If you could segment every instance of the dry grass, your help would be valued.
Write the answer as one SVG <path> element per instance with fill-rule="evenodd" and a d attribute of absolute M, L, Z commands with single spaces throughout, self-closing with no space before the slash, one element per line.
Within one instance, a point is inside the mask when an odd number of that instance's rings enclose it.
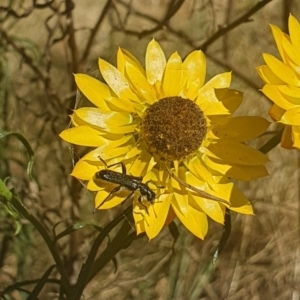
<path fill-rule="evenodd" d="M 0 44 L 2 58 L 0 68 L 1 76 L 0 129 L 21 132 L 28 139 L 35 152 L 34 176 L 37 182 L 29 182 L 26 173 L 26 156 L 19 142 L 13 138 L 2 141 L 0 145 L 0 178 L 11 176 L 10 185 L 16 188 L 29 210 L 37 216 L 50 231 L 55 223 L 62 221 L 57 227 L 58 231 L 77 221 L 92 222 L 104 225 L 123 209 L 118 207 L 117 212 L 104 212 L 93 214 L 93 197 L 75 180 L 69 177 L 72 167 L 69 148 L 57 135 L 68 126 L 68 116 L 75 104 L 76 90 L 71 72 L 84 72 L 93 73 L 97 71 L 97 58 L 101 57 L 115 64 L 117 47 L 126 48 L 143 62 L 146 45 L 153 36 L 159 41 L 168 55 L 177 50 L 183 57 L 194 49 L 203 46 L 208 59 L 208 78 L 222 71 L 233 70 L 233 87 L 245 92 L 244 103 L 237 114 L 260 115 L 266 117 L 270 104 L 258 90 L 262 85 L 254 68 L 263 63 L 261 53 L 266 52 L 276 54 L 276 50 L 268 24 L 273 23 L 286 30 L 289 10 L 300 20 L 300 4 L 296 1 L 274 0 L 257 10 L 251 17 L 251 22 L 242 22 L 221 36 L 208 46 L 204 43 L 220 29 L 250 11 L 257 1 L 195 1 L 154 0 L 150 1 L 127 0 L 102 1 L 74 1 L 74 10 L 65 10 L 70 1 L 55 1 L 44 7 L 32 7 L 32 1 L 13 1 L 13 10 L 19 15 L 29 12 L 26 17 L 20 18 L 1 9 L 2 28 L 0 33 L 5 35 Z M 155 240 L 148 242 L 145 237 L 134 241 L 132 245 L 117 255 L 118 269 L 115 274 L 113 263 L 108 264 L 88 286 L 84 293 L 84 299 L 174 299 L 178 300 L 217 299 L 300 299 L 299 208 L 299 151 L 286 151 L 278 147 L 268 154 L 272 161 L 268 166 L 270 176 L 252 183 L 239 183 L 240 187 L 251 200 L 255 210 L 255 216 L 233 215 L 231 236 L 214 270 L 210 265 L 213 253 L 222 233 L 222 227 L 212 222 L 205 241 L 198 240 L 180 226 L 180 236 L 172 253 L 173 240 L 168 230 L 164 230 Z M 13 234 L 13 221 L 0 219 L 0 237 L 8 249 L 1 259 L 0 290 L 19 280 L 39 278 L 53 262 L 43 241 L 29 224 L 24 224 L 21 234 L 15 238 Z M 64 256 L 70 279 L 74 282 L 94 238 L 93 230 L 88 229 L 74 233 L 60 241 L 59 247 Z M 56 285 L 50 285 L 41 292 L 40 299 L 57 299 Z M 161 23 L 169 13 L 173 13 L 172 4 L 181 3 L 180 9 L 170 16 L 170 20 Z M 269 136 L 263 136 L 255 145 L 259 148 Z M 86 47 L 91 34 L 95 34 L 90 47 Z M 16 291 L 12 299 L 24 299 Z"/>

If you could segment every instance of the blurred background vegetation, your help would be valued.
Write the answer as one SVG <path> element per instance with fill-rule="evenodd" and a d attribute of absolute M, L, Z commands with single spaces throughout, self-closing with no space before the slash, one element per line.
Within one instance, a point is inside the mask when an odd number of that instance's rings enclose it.
<path fill-rule="evenodd" d="M 30 181 L 26 173 L 27 156 L 22 144 L 14 137 L 0 138 L 0 179 L 10 177 L 8 186 L 15 189 L 28 209 L 51 234 L 54 226 L 58 232 L 77 222 L 90 223 L 104 226 L 123 210 L 120 206 L 114 211 L 101 211 L 94 214 L 93 194 L 88 193 L 82 184 L 69 176 L 72 169 L 72 156 L 68 145 L 58 138 L 58 134 L 69 125 L 69 117 L 76 104 L 76 89 L 72 73 L 98 74 L 97 61 L 100 56 L 115 65 L 118 46 L 127 49 L 143 63 L 146 46 L 153 36 L 159 41 L 167 56 L 176 50 L 183 57 L 193 50 L 202 48 L 208 60 L 207 79 L 218 73 L 233 70 L 233 87 L 244 92 L 244 102 L 237 114 L 258 115 L 268 118 L 269 102 L 259 90 L 263 85 L 254 67 L 263 64 L 262 51 L 278 55 L 268 23 L 276 24 L 287 33 L 288 16 L 290 12 L 300 21 L 300 2 L 296 0 L 147 0 L 0 0 L 0 130 L 20 132 L 28 140 L 35 153 L 34 180 Z M 209 233 L 204 241 L 198 240 L 179 224 L 179 237 L 172 253 L 173 238 L 167 228 L 150 243 L 145 236 L 133 242 L 131 246 L 117 254 L 115 264 L 109 263 L 85 289 L 83 299 L 294 299 L 300 299 L 299 170 L 299 150 L 288 151 L 276 146 L 268 154 L 271 161 L 268 166 L 269 177 L 249 183 L 237 183 L 254 205 L 255 216 L 232 215 L 232 233 L 214 271 L 208 267 L 223 230 L 221 225 L 210 222 Z M 6 287 L 19 281 L 40 278 L 54 262 L 41 237 L 28 222 L 23 221 L 21 232 L 15 236 L 15 223 L 0 205 L 0 298 Z M 88 227 L 60 239 L 58 246 L 71 283 L 75 282 L 95 235 L 95 231 Z M 58 299 L 57 284 L 47 284 L 40 293 L 39 299 Z M 252 145 L 260 147 L 269 136 L 281 127 L 273 123 L 267 134 Z M 14 290 L 5 299 L 27 299 L 24 293 Z M 54 269 L 52 279 L 56 276 Z"/>

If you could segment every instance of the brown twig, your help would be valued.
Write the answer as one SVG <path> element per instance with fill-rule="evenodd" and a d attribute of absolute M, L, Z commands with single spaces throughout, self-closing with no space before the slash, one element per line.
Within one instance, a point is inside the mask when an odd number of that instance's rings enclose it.
<path fill-rule="evenodd" d="M 137 36 L 140 39 L 144 37 L 149 35 L 153 35 L 156 32 L 161 29 L 168 24 L 169 20 L 176 14 L 183 4 L 185 0 L 178 0 L 177 2 L 173 1 L 166 13 L 166 15 L 163 19 L 162 21 L 156 21 L 157 25 L 153 28 L 148 30 L 138 31 L 132 30 L 128 30 L 124 28 L 123 24 L 120 23 L 119 25 L 126 34 L 131 35 Z M 123 6 L 125 4 L 121 2 L 120 2 Z"/>
<path fill-rule="evenodd" d="M 16 52 L 20 54 L 27 65 L 37 74 L 38 78 L 42 80 L 47 87 L 48 83 L 49 78 L 43 74 L 43 73 L 33 62 L 31 57 L 25 52 L 24 48 L 21 47 L 16 44 L 13 40 L 13 39 L 8 36 L 4 30 L 0 29 L 0 34 L 5 41 L 6 41 L 8 45 L 11 45 Z"/>
<path fill-rule="evenodd" d="M 87 58 L 89 54 L 90 50 L 91 47 L 94 41 L 96 35 L 109 9 L 111 5 L 111 0 L 108 0 L 103 9 L 102 12 L 99 17 L 98 20 L 95 25 L 91 31 L 91 34 L 87 43 L 84 51 L 82 56 L 80 60 L 80 63 L 83 63 Z"/>
<path fill-rule="evenodd" d="M 259 2 L 252 8 L 239 18 L 235 21 L 221 28 L 212 36 L 206 41 L 199 46 L 198 49 L 200 49 L 205 52 L 206 51 L 208 46 L 215 42 L 218 39 L 223 36 L 230 31 L 238 26 L 243 23 L 250 22 L 250 17 L 255 13 L 258 11 L 267 4 L 274 0 L 264 0 L 260 2 Z"/>
<path fill-rule="evenodd" d="M 71 70 L 74 74 L 78 72 L 78 51 L 75 37 L 75 33 L 73 21 L 73 17 L 72 12 L 74 8 L 74 3 L 70 0 L 66 0 L 66 14 L 67 20 L 66 24 L 68 24 L 67 27 L 67 31 L 69 35 L 69 37 L 68 41 L 71 54 L 72 58 L 71 63 Z M 75 85 L 73 81 L 72 80 L 72 86 L 71 90 L 75 89 Z"/>

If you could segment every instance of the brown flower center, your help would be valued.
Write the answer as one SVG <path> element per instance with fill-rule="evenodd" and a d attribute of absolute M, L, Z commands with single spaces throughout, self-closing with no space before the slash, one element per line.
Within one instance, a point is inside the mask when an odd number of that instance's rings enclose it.
<path fill-rule="evenodd" d="M 150 153 L 155 154 L 168 161 L 181 160 L 193 153 L 199 148 L 206 135 L 207 129 L 206 121 L 202 111 L 193 101 L 179 97 L 168 97 L 157 101 L 146 110 L 141 126 L 141 137 L 145 142 Z"/>

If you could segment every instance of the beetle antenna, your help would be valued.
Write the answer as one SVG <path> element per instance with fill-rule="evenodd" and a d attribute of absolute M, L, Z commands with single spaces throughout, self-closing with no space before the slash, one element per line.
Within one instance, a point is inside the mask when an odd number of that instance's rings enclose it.
<path fill-rule="evenodd" d="M 108 168 L 108 166 L 106 162 L 100 157 L 100 156 L 99 154 L 98 159 L 106 166 L 104 167 Z"/>
<path fill-rule="evenodd" d="M 170 176 L 174 178 L 178 183 L 187 188 L 199 194 L 200 196 L 209 200 L 211 200 L 225 204 L 230 206 L 230 203 L 227 201 L 209 194 L 187 183 L 178 177 L 171 171 L 167 165 L 165 165 L 166 168 Z"/>
<path fill-rule="evenodd" d="M 155 216 L 157 219 L 157 215 L 156 212 L 154 208 L 154 205 L 151 203 L 152 208 Z"/>

